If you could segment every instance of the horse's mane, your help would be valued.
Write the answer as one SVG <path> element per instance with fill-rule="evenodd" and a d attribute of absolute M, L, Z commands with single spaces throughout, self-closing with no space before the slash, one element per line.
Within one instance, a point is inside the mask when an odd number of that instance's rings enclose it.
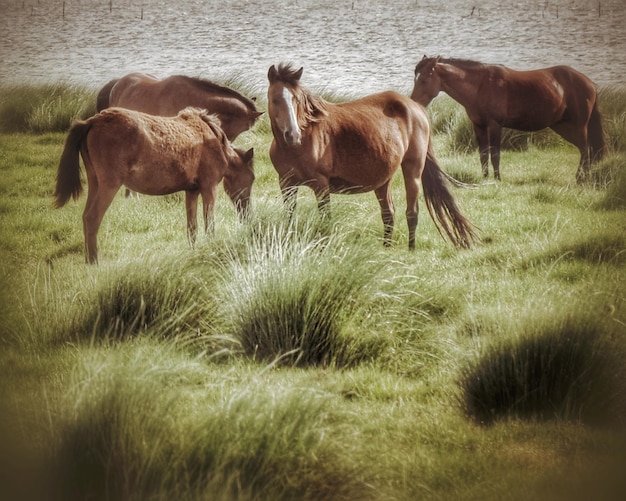
<path fill-rule="evenodd" d="M 250 111 L 257 112 L 256 107 L 254 102 L 233 89 L 220 85 L 208 80 L 197 77 L 192 77 L 184 75 L 176 75 L 176 77 L 186 81 L 190 84 L 210 92 L 218 92 L 238 99 L 245 104 Z"/>
<path fill-rule="evenodd" d="M 473 70 L 485 68 L 485 63 L 480 62 L 472 60 L 457 58 L 441 58 L 439 62 L 457 67 L 463 69 L 469 70 Z M 417 65 L 415 71 L 418 72 L 425 66 L 430 63 L 431 63 L 434 58 L 431 57 L 422 59 Z"/>
<path fill-rule="evenodd" d="M 485 67 L 484 63 L 472 60 L 456 58 L 442 58 L 441 62 L 465 69 L 479 69 Z"/>
<path fill-rule="evenodd" d="M 199 117 L 212 131 L 220 142 L 226 144 L 230 144 L 224 132 L 223 131 L 221 121 L 218 115 L 210 113 L 205 109 L 190 106 L 185 108 L 178 113 L 178 117 L 185 119 L 188 119 L 195 116 Z"/>
<path fill-rule="evenodd" d="M 317 123 L 328 114 L 328 102 L 320 96 L 313 94 L 300 85 L 300 74 L 299 70 L 295 70 L 291 64 L 284 64 L 280 63 L 277 69 L 276 80 L 290 85 L 293 89 L 299 108 L 298 119 L 300 128 L 304 128 L 311 123 Z"/>

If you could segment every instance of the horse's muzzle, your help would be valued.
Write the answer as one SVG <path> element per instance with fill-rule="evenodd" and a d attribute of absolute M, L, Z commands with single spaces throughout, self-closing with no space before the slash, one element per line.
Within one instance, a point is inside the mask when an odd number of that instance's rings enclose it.
<path fill-rule="evenodd" d="M 294 133 L 290 130 L 288 130 L 284 132 L 284 139 L 287 145 L 294 146 L 301 145 L 302 141 L 302 136 L 299 130 Z"/>

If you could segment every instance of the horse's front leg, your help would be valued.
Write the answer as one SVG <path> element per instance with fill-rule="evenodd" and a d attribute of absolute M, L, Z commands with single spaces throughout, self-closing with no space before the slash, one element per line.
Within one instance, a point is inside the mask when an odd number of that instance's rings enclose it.
<path fill-rule="evenodd" d="M 381 214 L 384 227 L 383 240 L 384 245 L 387 247 L 391 246 L 392 242 L 392 236 L 395 219 L 395 209 L 391 195 L 390 185 L 389 182 L 374 190 L 381 209 Z M 413 230 L 413 241 L 414 239 L 414 228 Z"/>
<path fill-rule="evenodd" d="M 196 241 L 197 229 L 197 202 L 199 194 L 199 190 L 190 190 L 185 193 L 186 205 L 187 227 L 187 234 L 190 245 L 193 247 Z"/>
<path fill-rule="evenodd" d="M 501 180 L 499 167 L 500 167 L 501 138 L 502 136 L 502 127 L 498 124 L 492 124 L 489 128 L 489 141 L 491 156 L 491 161 L 493 166 L 494 174 L 494 178 L 497 180 Z"/>
<path fill-rule="evenodd" d="M 473 128 L 475 133 L 479 148 L 480 159 L 482 170 L 483 175 L 486 179 L 488 176 L 488 169 L 490 148 L 489 143 L 489 138 L 488 127 L 480 125 L 474 123 Z"/>
<path fill-rule="evenodd" d="M 314 189 L 315 193 L 319 212 L 321 216 L 322 221 L 330 221 L 331 217 L 330 197 L 330 193 L 329 188 L 324 186 L 325 187 Z"/>
<path fill-rule="evenodd" d="M 203 189 L 201 193 L 203 204 L 203 213 L 204 229 L 206 234 L 212 235 L 214 232 L 215 225 L 214 208 L 217 197 L 217 183 L 207 189 Z"/>
<path fill-rule="evenodd" d="M 291 221 L 296 208 L 297 196 L 298 190 L 298 186 L 292 184 L 285 178 L 281 178 L 279 182 L 284 206 L 286 210 L 288 217 L 289 221 Z"/>

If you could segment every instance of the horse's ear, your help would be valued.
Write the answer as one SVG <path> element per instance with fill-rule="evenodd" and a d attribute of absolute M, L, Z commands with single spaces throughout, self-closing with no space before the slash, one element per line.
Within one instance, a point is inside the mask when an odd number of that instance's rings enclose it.
<path fill-rule="evenodd" d="M 424 60 L 428 59 L 428 56 L 425 54 L 424 53 L 422 60 Z"/>
<path fill-rule="evenodd" d="M 438 64 L 440 62 L 441 58 L 441 57 L 439 54 L 434 60 L 434 64 Z"/>
<path fill-rule="evenodd" d="M 246 163 L 250 162 L 253 158 L 254 154 L 254 148 L 250 148 L 244 155 L 244 158 L 243 158 Z"/>
<path fill-rule="evenodd" d="M 272 83 L 276 81 L 278 74 L 278 73 L 274 64 L 269 68 L 268 73 L 268 80 Z"/>
<path fill-rule="evenodd" d="M 301 67 L 294 75 L 295 80 L 298 81 L 300 80 L 303 73 L 303 67 Z"/>

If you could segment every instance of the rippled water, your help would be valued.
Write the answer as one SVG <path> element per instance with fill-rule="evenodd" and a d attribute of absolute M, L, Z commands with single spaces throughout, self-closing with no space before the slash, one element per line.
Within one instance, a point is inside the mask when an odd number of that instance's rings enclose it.
<path fill-rule="evenodd" d="M 451 2 L 431 0 L 65 0 L 0 0 L 0 83 L 45 83 L 64 81 L 98 87 L 110 79 L 132 71 L 143 71 L 162 76 L 179 73 L 210 78 L 238 75 L 254 89 L 264 93 L 268 66 L 286 60 L 305 67 L 304 81 L 308 87 L 358 95 L 391 88 L 408 93 L 412 84 L 413 68 L 423 54 L 468 58 L 525 69 L 561 64 L 571 65 L 590 76 L 598 85 L 623 84 L 626 73 L 626 0 L 503 0 L 459 0 Z"/>

